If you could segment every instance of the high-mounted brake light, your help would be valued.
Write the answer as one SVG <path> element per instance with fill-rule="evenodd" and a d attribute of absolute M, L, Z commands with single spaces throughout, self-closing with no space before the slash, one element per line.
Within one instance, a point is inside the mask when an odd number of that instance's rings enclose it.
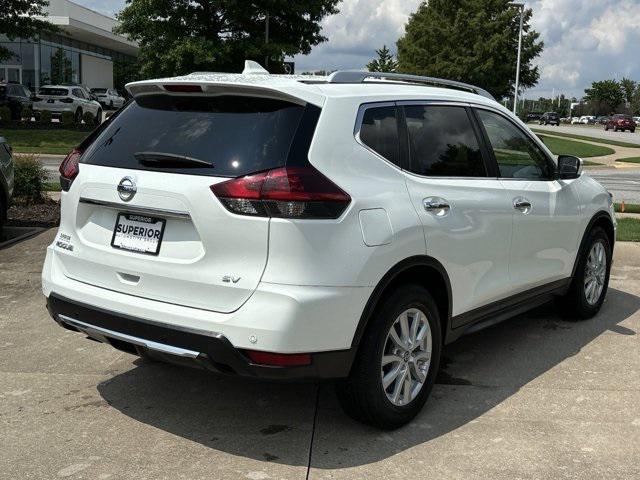
<path fill-rule="evenodd" d="M 311 354 L 307 353 L 297 354 L 285 354 L 248 350 L 246 352 L 252 363 L 262 365 L 284 367 L 302 366 L 311 364 Z"/>
<path fill-rule="evenodd" d="M 193 93 L 202 93 L 203 91 L 201 85 L 179 84 L 175 84 L 173 85 L 163 85 L 164 89 L 170 92 Z"/>
<path fill-rule="evenodd" d="M 60 165 L 59 169 L 60 175 L 60 184 L 63 191 L 68 191 L 71 185 L 79 172 L 79 159 L 82 153 L 83 152 L 75 147 L 65 158 Z"/>
<path fill-rule="evenodd" d="M 214 185 L 210 188 L 227 209 L 233 213 L 244 215 L 299 219 L 334 219 L 340 217 L 351 201 L 350 196 L 312 166 L 305 167 L 283 167 L 226 181 Z"/>

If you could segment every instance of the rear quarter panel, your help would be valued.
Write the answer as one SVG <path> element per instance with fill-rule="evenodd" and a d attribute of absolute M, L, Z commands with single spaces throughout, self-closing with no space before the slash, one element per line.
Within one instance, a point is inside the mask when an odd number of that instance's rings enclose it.
<path fill-rule="evenodd" d="M 269 259 L 263 277 L 264 282 L 298 285 L 337 286 L 375 286 L 389 269 L 407 257 L 425 254 L 425 242 L 421 224 L 409 197 L 403 175 L 398 168 L 367 149 L 355 140 L 354 129 L 361 100 L 353 98 L 328 98 L 323 108 L 309 154 L 311 164 L 349 194 L 352 200 L 346 212 L 337 220 L 304 221 L 272 219 L 270 225 Z M 391 230 L 390 238 L 383 245 L 367 246 L 364 236 L 371 230 L 386 231 Z M 377 219 L 386 225 L 361 224 L 360 218 Z M 377 208 L 376 215 L 360 213 Z"/>

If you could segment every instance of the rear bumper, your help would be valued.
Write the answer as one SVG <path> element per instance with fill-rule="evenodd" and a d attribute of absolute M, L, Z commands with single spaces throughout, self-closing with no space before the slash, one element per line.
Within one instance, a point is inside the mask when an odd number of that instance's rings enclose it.
<path fill-rule="evenodd" d="M 352 360 L 352 350 L 313 353 L 310 365 L 291 367 L 278 367 L 253 364 L 241 349 L 236 349 L 226 337 L 219 333 L 193 330 L 145 320 L 87 305 L 51 293 L 47 301 L 47 307 L 53 319 L 61 326 L 68 329 L 85 333 L 90 337 L 101 342 L 110 344 L 116 348 L 133 353 L 141 349 L 149 354 L 170 360 L 178 360 L 190 362 L 197 366 L 220 373 L 276 380 L 325 379 L 344 377 L 348 375 Z"/>

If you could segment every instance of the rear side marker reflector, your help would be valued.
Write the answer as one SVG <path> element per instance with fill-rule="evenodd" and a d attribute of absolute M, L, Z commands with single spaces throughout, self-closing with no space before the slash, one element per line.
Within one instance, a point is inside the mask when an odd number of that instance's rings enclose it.
<path fill-rule="evenodd" d="M 350 196 L 312 166 L 305 167 L 284 167 L 241 177 L 212 185 L 211 189 L 227 209 L 233 213 L 243 215 L 298 219 L 334 219 L 340 217 L 351 201 Z"/>
<path fill-rule="evenodd" d="M 246 352 L 252 363 L 256 364 L 269 366 L 288 367 L 310 365 L 311 363 L 311 354 L 306 353 L 300 354 L 284 354 L 247 350 Z"/>

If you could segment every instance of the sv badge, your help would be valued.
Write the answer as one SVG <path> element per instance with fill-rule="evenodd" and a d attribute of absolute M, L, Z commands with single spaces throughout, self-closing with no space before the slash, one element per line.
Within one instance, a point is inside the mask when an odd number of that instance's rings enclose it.
<path fill-rule="evenodd" d="M 239 282 L 241 278 L 242 277 L 237 277 L 229 275 L 226 275 L 222 277 L 222 281 L 225 283 L 233 283 L 235 284 Z"/>

